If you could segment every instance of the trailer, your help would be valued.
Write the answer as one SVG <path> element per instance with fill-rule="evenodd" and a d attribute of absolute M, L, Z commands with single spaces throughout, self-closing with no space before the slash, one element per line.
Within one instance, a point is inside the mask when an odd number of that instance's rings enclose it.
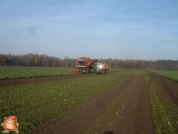
<path fill-rule="evenodd" d="M 104 74 L 109 73 L 110 65 L 111 64 L 103 63 L 98 63 L 100 62 L 96 63 L 93 69 L 93 71 L 96 75 L 97 73 Z"/>

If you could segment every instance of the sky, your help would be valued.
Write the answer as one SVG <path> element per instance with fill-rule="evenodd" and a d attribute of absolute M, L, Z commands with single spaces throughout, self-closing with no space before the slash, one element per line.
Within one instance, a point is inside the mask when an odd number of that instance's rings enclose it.
<path fill-rule="evenodd" d="M 154 60 L 164 59 L 167 60 L 178 60 L 178 0 L 0 0 L 0 54 L 11 54 L 18 55 L 30 53 L 44 54 L 60 58 L 68 57 L 69 58 L 77 58 L 81 57 L 100 58 L 106 59 L 110 58 L 115 59 L 131 59 Z"/>

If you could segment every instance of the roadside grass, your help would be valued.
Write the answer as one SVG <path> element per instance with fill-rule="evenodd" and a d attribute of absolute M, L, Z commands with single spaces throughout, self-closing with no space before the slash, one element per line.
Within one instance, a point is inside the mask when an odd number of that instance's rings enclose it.
<path fill-rule="evenodd" d="M 171 113 L 172 112 L 170 108 L 169 110 L 169 106 L 173 103 L 169 101 L 171 100 L 165 100 L 162 98 L 161 91 L 160 87 L 153 81 L 151 81 L 149 77 L 146 77 L 147 81 L 147 85 L 148 83 L 150 87 L 149 87 L 151 95 L 151 99 L 152 111 L 154 123 L 155 123 L 156 131 L 159 134 L 176 134 L 176 128 L 177 126 L 175 121 L 174 121 L 172 116 Z"/>
<path fill-rule="evenodd" d="M 31 67 L 15 66 L 0 66 L 0 80 L 3 79 L 11 79 L 22 78 L 37 77 L 52 76 L 59 75 L 63 75 L 70 74 L 70 68 L 54 67 Z"/>
<path fill-rule="evenodd" d="M 114 71 L 109 74 L 103 75 L 90 75 L 89 77 L 85 77 L 72 79 L 68 79 L 57 81 L 54 80 L 52 81 L 30 84 L 26 84 L 14 86 L 6 87 L 0 87 L 0 93 L 1 91 L 0 98 L 0 121 L 3 122 L 3 118 L 8 116 L 13 115 L 17 116 L 20 126 L 19 128 L 21 133 L 28 133 L 32 132 L 36 129 L 48 122 L 56 118 L 60 118 L 68 112 L 74 108 L 80 106 L 88 100 L 102 92 L 116 85 L 118 82 L 128 78 L 130 76 L 140 72 L 126 71 Z M 2 126 L 0 130 L 2 132 Z"/>
<path fill-rule="evenodd" d="M 165 77 L 169 78 L 177 82 L 178 82 L 178 71 L 162 71 L 158 70 L 160 71 L 151 71 Z"/>

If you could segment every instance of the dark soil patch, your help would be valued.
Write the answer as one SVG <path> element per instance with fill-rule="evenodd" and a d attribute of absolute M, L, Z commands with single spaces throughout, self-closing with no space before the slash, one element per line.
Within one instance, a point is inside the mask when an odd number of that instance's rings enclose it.
<path fill-rule="evenodd" d="M 11 86 L 24 84 L 37 83 L 51 81 L 56 81 L 60 80 L 69 79 L 81 77 L 88 77 L 94 75 L 92 74 L 84 74 L 86 75 L 82 74 L 73 74 L 71 75 L 55 76 L 40 77 L 30 78 L 13 79 L 1 80 L 0 81 L 0 87 L 7 87 Z"/>
<path fill-rule="evenodd" d="M 130 90 L 131 92 L 129 97 L 128 97 L 123 109 L 119 116 L 119 117 L 113 126 L 113 130 L 114 134 L 154 134 L 155 132 L 155 130 L 153 122 L 151 108 L 149 92 L 147 85 L 146 86 L 144 78 L 140 77 L 138 77 L 137 80 L 133 86 Z"/>

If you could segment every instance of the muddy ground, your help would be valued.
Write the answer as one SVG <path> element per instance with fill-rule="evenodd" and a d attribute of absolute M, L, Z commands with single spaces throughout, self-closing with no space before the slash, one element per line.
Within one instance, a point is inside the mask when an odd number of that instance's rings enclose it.
<path fill-rule="evenodd" d="M 149 91 L 149 87 L 146 83 L 145 79 L 141 76 L 133 76 L 118 84 L 117 86 L 107 90 L 94 98 L 93 98 L 83 105 L 69 112 L 66 116 L 61 119 L 56 119 L 47 124 L 43 127 L 38 129 L 35 133 L 42 134 L 80 134 L 91 133 L 104 134 L 105 131 L 109 130 L 111 134 L 155 134 L 156 132 L 155 126 L 153 120 L 151 109 L 151 104 Z M 178 103 L 178 83 L 171 80 L 150 72 L 147 72 L 151 79 L 151 81 L 155 81 L 161 87 L 163 92 L 170 96 L 171 99 Z M 31 78 L 11 80 L 0 80 L 0 86 L 3 87 L 15 85 L 19 84 L 30 83 L 52 80 L 56 80 L 71 79 L 81 77 L 89 77 L 93 75 L 69 75 L 67 76 L 44 77 L 40 78 Z"/>

